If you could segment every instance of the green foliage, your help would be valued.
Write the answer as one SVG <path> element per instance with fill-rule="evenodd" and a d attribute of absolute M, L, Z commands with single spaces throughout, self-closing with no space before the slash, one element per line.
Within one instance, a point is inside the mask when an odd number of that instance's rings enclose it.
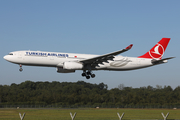
<path fill-rule="evenodd" d="M 22 104 L 31 105 L 48 105 L 52 104 L 61 105 L 81 105 L 106 106 L 141 106 L 145 105 L 147 106 L 180 105 L 180 85 L 173 90 L 170 86 L 164 86 L 164 88 L 157 85 L 155 89 L 151 86 L 143 87 L 138 88 L 126 87 L 122 84 L 116 88 L 109 90 L 107 85 L 103 83 L 95 84 L 87 83 L 83 81 L 79 81 L 74 83 L 70 82 L 63 82 L 61 83 L 56 81 L 50 82 L 38 82 L 26 81 L 19 84 L 12 83 L 10 86 L 4 85 L 0 85 L 0 105 L 4 104 L 19 105 L 24 105 Z"/>

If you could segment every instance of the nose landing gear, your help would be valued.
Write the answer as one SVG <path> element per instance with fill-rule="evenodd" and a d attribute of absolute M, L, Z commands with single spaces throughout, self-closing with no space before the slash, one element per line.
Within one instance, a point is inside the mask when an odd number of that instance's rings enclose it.
<path fill-rule="evenodd" d="M 92 71 L 87 71 L 87 73 L 85 69 L 82 74 L 83 77 L 86 77 L 86 79 L 90 79 L 90 77 L 93 78 L 95 77 L 95 74 L 92 73 Z"/>
<path fill-rule="evenodd" d="M 19 65 L 20 67 L 19 71 L 22 72 L 23 71 L 22 66 L 21 64 Z"/>

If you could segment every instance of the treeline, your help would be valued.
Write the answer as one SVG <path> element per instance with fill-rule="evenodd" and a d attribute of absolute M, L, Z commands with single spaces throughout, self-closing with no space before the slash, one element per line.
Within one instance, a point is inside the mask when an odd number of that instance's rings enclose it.
<path fill-rule="evenodd" d="M 136 88 L 129 87 L 125 87 L 122 83 L 116 88 L 109 90 L 107 85 L 103 83 L 95 84 L 87 83 L 83 81 L 79 81 L 74 83 L 70 82 L 62 82 L 62 83 L 54 81 L 52 82 L 38 82 L 26 81 L 19 84 L 12 83 L 10 86 L 6 85 L 0 85 L 0 105 L 5 104 L 11 104 L 16 105 L 20 104 L 29 105 L 40 104 L 47 105 L 51 104 L 64 105 L 117 105 L 115 106 L 133 105 L 180 105 L 180 85 L 173 90 L 170 86 L 166 86 L 162 87 L 157 85 L 155 89 L 151 86 Z"/>

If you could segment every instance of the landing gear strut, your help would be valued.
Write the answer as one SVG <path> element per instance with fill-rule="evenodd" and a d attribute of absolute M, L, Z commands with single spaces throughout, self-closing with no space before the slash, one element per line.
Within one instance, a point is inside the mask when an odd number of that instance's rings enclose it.
<path fill-rule="evenodd" d="M 85 69 L 82 74 L 83 77 L 86 77 L 86 79 L 90 79 L 90 77 L 93 78 L 95 77 L 95 74 L 92 73 L 92 71 L 87 71 L 87 73 Z"/>
<path fill-rule="evenodd" d="M 19 71 L 22 72 L 23 71 L 22 66 L 21 64 L 19 65 L 20 67 Z"/>

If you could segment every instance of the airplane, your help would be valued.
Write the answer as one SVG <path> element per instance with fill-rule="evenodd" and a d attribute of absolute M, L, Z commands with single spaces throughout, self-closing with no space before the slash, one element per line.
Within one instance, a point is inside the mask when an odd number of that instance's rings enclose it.
<path fill-rule="evenodd" d="M 22 65 L 35 66 L 56 67 L 58 73 L 72 73 L 76 71 L 77 70 L 81 70 L 83 71 L 82 76 L 87 78 L 86 79 L 95 78 L 95 74 L 91 71 L 98 70 L 120 71 L 123 71 L 132 70 L 144 68 L 168 62 L 168 60 L 173 58 L 175 57 L 171 57 L 162 59 L 163 56 L 167 46 L 170 40 L 170 38 L 162 38 L 157 44 L 146 53 L 144 55 L 137 57 L 124 57 L 120 55 L 119 54 L 123 53 L 131 49 L 133 45 L 134 44 L 131 44 L 127 47 L 124 49 L 110 53 L 102 55 L 83 54 L 69 53 L 54 52 L 32 51 L 28 50 L 24 51 L 19 51 L 11 52 L 7 55 L 4 56 L 4 59 L 12 63 L 19 64 L 20 68 L 19 71 L 22 71 Z"/>

